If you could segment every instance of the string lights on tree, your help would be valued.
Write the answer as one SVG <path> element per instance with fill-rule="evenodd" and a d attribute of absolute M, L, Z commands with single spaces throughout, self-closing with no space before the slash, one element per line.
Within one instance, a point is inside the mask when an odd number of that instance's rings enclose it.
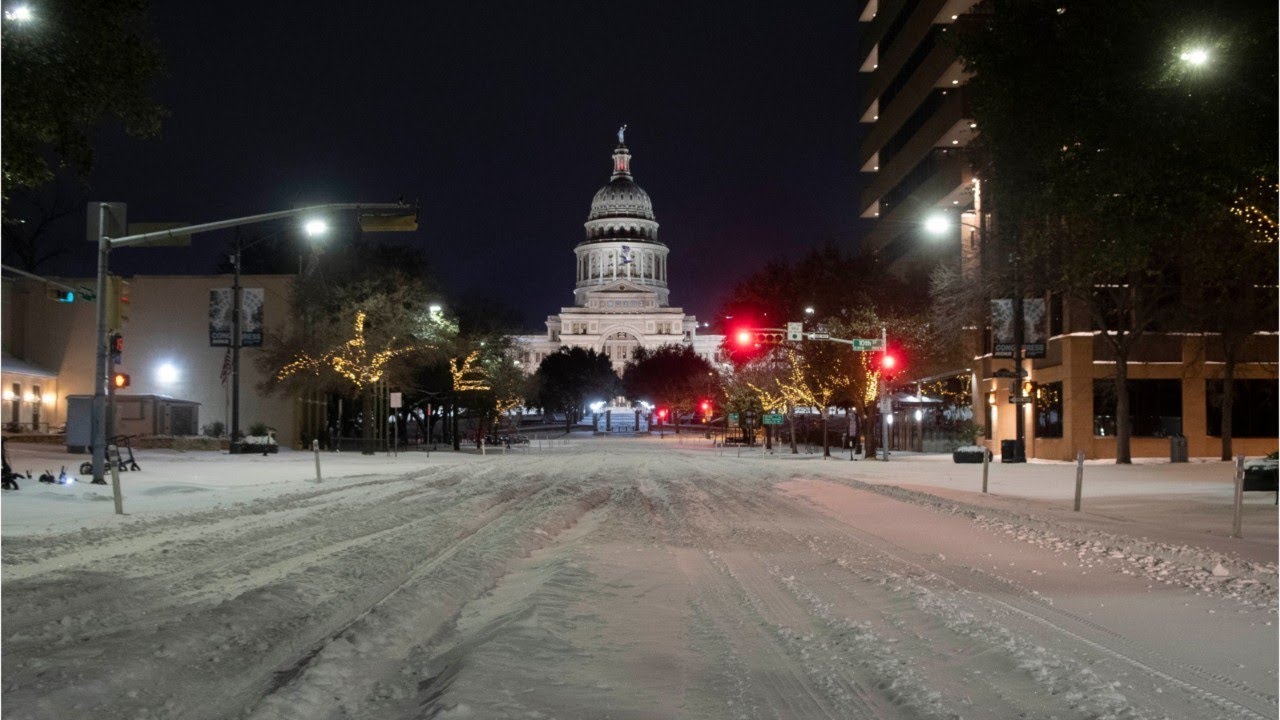
<path fill-rule="evenodd" d="M 1274 208 L 1264 207 L 1256 203 L 1246 194 L 1236 199 L 1230 209 L 1231 213 L 1241 218 L 1250 230 L 1258 234 L 1263 242 L 1273 244 L 1277 242 L 1278 235 L 1277 220 L 1274 214 Z M 1268 197 L 1273 201 L 1280 190 L 1280 185 L 1268 182 L 1263 178 L 1259 178 L 1259 182 L 1250 194 L 1256 198 Z"/>
<path fill-rule="evenodd" d="M 370 351 L 364 334 L 365 312 L 356 312 L 353 336 L 342 344 L 318 357 L 302 354 L 281 368 L 276 375 L 276 380 L 283 380 L 295 374 L 306 372 L 319 376 L 323 370 L 329 370 L 351 383 L 357 390 L 361 390 L 377 382 L 381 379 L 388 362 L 397 356 L 410 352 L 416 348 L 411 346 L 396 348 L 392 347 L 395 337 L 380 351 Z"/>
<path fill-rule="evenodd" d="M 460 366 L 457 358 L 450 359 L 449 363 L 454 392 L 477 391 L 486 391 L 491 389 L 484 368 L 475 364 L 481 353 L 476 349 L 466 356 Z"/>

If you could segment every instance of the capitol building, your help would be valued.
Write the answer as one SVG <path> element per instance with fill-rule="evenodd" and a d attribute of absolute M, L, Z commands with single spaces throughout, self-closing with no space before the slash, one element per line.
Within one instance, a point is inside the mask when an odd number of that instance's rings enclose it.
<path fill-rule="evenodd" d="M 637 348 L 656 349 L 665 345 L 688 346 L 707 361 L 716 363 L 723 335 L 699 335 L 697 318 L 669 304 L 668 273 L 669 248 L 657 238 L 659 226 L 648 194 L 633 180 L 631 154 L 624 141 L 625 125 L 618 133 L 618 143 L 612 154 L 613 170 L 610 181 L 594 195 L 585 224 L 585 238 L 574 247 L 575 272 L 574 305 L 546 318 L 546 335 L 515 336 L 523 366 L 529 374 L 536 370 L 542 359 L 566 346 L 593 349 L 609 357 L 618 375 Z"/>

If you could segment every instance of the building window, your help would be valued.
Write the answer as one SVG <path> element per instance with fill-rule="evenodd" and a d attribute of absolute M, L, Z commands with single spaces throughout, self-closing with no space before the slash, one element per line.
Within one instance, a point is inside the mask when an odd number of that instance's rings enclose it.
<path fill-rule="evenodd" d="M 11 391 L 12 396 L 11 405 L 11 417 L 10 422 L 16 425 L 20 422 L 20 411 L 22 394 L 21 393 L 21 383 L 13 383 Z"/>
<path fill-rule="evenodd" d="M 1252 379 L 1233 381 L 1234 393 L 1231 418 L 1232 436 L 1238 438 L 1261 437 L 1276 438 L 1280 433 L 1280 427 L 1277 419 L 1280 405 L 1277 401 L 1278 384 L 1276 380 Z M 1223 380 L 1206 380 L 1206 422 L 1207 432 L 1210 436 L 1222 437 L 1222 404 L 1224 384 Z"/>
<path fill-rule="evenodd" d="M 1035 405 L 1036 420 L 1035 437 L 1040 438 L 1063 438 L 1063 382 L 1054 382 L 1044 384 L 1036 388 Z"/>
<path fill-rule="evenodd" d="M 1132 380 L 1128 381 L 1130 406 L 1131 436 L 1136 437 L 1168 437 L 1182 432 L 1181 401 L 1181 381 L 1176 379 Z M 1096 379 L 1093 386 L 1094 404 L 1094 435 L 1110 437 L 1116 435 L 1116 409 L 1115 382 L 1110 379 Z"/>
<path fill-rule="evenodd" d="M 41 420 L 41 412 L 43 401 L 42 388 L 38 385 L 33 385 L 33 392 L 34 400 L 32 406 L 32 416 L 31 421 L 32 425 L 32 429 L 38 431 Z"/>

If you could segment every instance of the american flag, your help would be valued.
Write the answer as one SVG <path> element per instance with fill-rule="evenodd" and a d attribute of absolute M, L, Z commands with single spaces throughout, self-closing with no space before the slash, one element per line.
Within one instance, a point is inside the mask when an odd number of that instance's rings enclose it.
<path fill-rule="evenodd" d="M 228 348 L 225 355 L 220 377 L 221 379 L 221 383 L 225 385 L 232 374 L 232 356 L 231 349 Z"/>

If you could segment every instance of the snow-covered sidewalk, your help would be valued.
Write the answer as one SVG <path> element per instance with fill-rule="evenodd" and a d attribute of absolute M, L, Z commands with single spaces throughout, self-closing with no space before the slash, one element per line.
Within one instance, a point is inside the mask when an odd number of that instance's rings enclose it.
<path fill-rule="evenodd" d="M 914 490 L 978 506 L 1068 520 L 1096 529 L 1183 544 L 1193 543 L 1245 554 L 1255 560 L 1275 559 L 1277 543 L 1276 493 L 1244 493 L 1244 539 L 1232 539 L 1233 464 L 1203 457 L 1179 464 L 1147 459 L 1123 466 L 1107 460 L 1085 462 L 1082 512 L 1072 512 L 1076 465 L 1070 462 L 991 463 L 988 468 L 988 494 L 982 494 L 982 464 L 955 464 L 948 455 L 894 453 L 888 462 L 870 460 L 850 461 L 848 451 L 833 450 L 833 457 L 823 461 L 819 452 L 791 455 L 788 447 L 742 449 L 713 447 L 705 438 L 689 434 L 627 438 L 601 438 L 578 432 L 568 438 L 544 439 L 506 451 L 512 461 L 536 453 L 604 451 L 614 443 L 650 448 L 655 452 L 674 450 L 738 461 L 745 472 L 812 474 Z M 111 486 L 92 485 L 74 472 L 87 456 L 70 454 L 43 445 L 9 444 L 11 464 L 21 473 L 29 469 L 34 477 L 0 499 L 0 533 L 9 536 L 73 531 L 171 513 L 197 511 L 304 490 L 315 484 L 314 453 L 282 448 L 278 454 L 262 456 L 205 451 L 136 450 L 141 471 L 121 473 L 126 516 L 114 516 Z M 320 452 L 322 482 L 342 483 L 372 476 L 401 475 L 425 468 L 478 461 L 480 454 L 471 447 L 455 452 L 442 445 L 434 452 L 410 451 L 393 455 Z M 78 481 L 64 487 L 34 481 L 46 469 L 57 475 L 63 465 Z M 503 456 L 502 449 L 488 448 L 486 454 Z"/>

